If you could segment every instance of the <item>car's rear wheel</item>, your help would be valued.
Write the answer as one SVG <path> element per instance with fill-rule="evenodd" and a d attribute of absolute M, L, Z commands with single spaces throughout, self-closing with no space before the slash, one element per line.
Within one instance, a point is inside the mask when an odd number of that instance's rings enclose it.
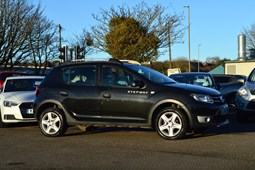
<path fill-rule="evenodd" d="M 67 129 L 67 125 L 65 119 L 65 118 L 62 111 L 54 108 L 48 108 L 50 109 L 46 109 L 40 116 L 39 121 L 39 126 L 42 132 L 45 136 L 51 137 L 55 137 L 64 135 Z"/>
<path fill-rule="evenodd" d="M 171 139 L 171 140 L 183 138 L 186 133 L 188 128 L 187 119 L 183 112 L 180 110 L 176 108 L 173 108 L 169 107 L 160 111 L 156 118 L 155 124 L 156 130 L 160 136 L 164 138 L 165 139 Z"/>

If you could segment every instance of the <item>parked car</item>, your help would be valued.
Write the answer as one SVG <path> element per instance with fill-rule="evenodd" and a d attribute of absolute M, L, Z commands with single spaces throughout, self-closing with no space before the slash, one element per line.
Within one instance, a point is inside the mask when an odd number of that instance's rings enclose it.
<path fill-rule="evenodd" d="M 231 74 L 212 74 L 213 77 L 216 83 L 217 84 L 221 85 L 225 86 L 223 85 L 235 84 L 239 84 L 240 86 L 244 85 L 245 82 L 247 78 L 245 75 Z"/>
<path fill-rule="evenodd" d="M 210 73 L 204 72 L 187 72 L 183 73 L 179 73 L 171 74 L 169 77 L 176 81 L 176 82 L 190 84 L 206 87 L 208 87 L 212 88 L 217 89 L 217 86 L 214 80 L 214 79 Z"/>
<path fill-rule="evenodd" d="M 197 85 L 206 87 L 213 88 L 220 91 L 224 97 L 230 108 L 233 109 L 235 108 L 235 96 L 237 91 L 244 83 L 246 79 L 246 77 L 241 75 L 235 75 L 221 74 L 223 75 L 218 74 L 216 75 L 205 72 L 187 72 L 183 73 L 171 74 L 169 77 L 180 83 L 183 83 Z"/>
<path fill-rule="evenodd" d="M 232 107 L 235 107 L 235 100 L 236 94 L 239 88 L 243 86 L 244 85 L 247 78 L 247 77 L 243 75 L 231 74 L 212 74 L 212 75 L 214 79 L 218 89 L 223 95 L 226 99 L 228 103 L 232 105 Z"/>
<path fill-rule="evenodd" d="M 251 72 L 246 81 L 244 86 L 241 87 L 236 94 L 236 99 L 237 115 L 237 119 L 242 122 L 243 121 L 247 121 L 252 115 L 254 118 L 255 114 L 255 67 Z"/>
<path fill-rule="evenodd" d="M 33 105 L 34 109 L 35 117 L 38 120 L 41 131 L 45 136 L 52 137 L 65 135 L 68 125 L 95 125 L 120 126 L 151 127 L 155 128 L 159 135 L 165 139 L 180 139 L 190 130 L 205 128 L 210 126 L 223 125 L 228 123 L 227 115 L 228 111 L 228 106 L 224 101 L 222 95 L 217 90 L 184 84 L 177 83 L 168 77 L 154 70 L 144 66 L 136 64 L 124 63 L 117 60 L 111 59 L 108 61 L 99 61 L 63 64 L 54 68 L 45 78 L 42 83 L 38 86 L 36 93 L 36 98 Z"/>
<path fill-rule="evenodd" d="M 5 81 L 1 90 L 0 97 L 0 127 L 6 127 L 8 123 L 27 122 L 32 122 L 37 120 L 34 117 L 32 106 L 35 96 L 35 91 L 36 87 L 40 84 L 44 77 L 40 76 L 14 76 L 12 77 L 7 77 Z"/>
<path fill-rule="evenodd" d="M 6 71 L 0 71 L 0 89 L 1 89 L 4 82 L 6 78 L 12 76 L 27 75 L 26 73 L 20 72 Z"/>

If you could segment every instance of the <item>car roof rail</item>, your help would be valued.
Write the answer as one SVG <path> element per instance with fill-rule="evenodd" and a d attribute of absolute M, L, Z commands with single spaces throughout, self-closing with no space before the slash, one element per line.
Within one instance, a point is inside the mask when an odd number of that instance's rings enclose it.
<path fill-rule="evenodd" d="M 122 63 L 120 60 L 112 58 L 109 58 L 108 61 L 114 63 L 120 64 L 123 65 L 123 61 Z"/>
<path fill-rule="evenodd" d="M 137 61 L 133 60 L 119 60 L 123 63 L 127 63 L 137 65 L 141 65 L 141 63 Z"/>
<path fill-rule="evenodd" d="M 120 60 L 113 58 L 87 58 L 85 59 L 76 59 L 69 61 L 67 61 L 60 64 L 64 64 L 76 63 L 85 62 L 89 62 L 94 61 L 94 62 L 98 61 L 102 61 L 114 63 L 123 65 L 123 64 L 122 60 Z"/>

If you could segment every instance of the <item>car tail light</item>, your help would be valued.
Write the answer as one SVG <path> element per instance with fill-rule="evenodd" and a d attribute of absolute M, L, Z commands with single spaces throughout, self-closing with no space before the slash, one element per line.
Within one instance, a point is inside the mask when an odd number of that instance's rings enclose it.
<path fill-rule="evenodd" d="M 35 95 L 37 96 L 41 95 L 40 94 L 43 90 L 43 88 L 42 88 L 38 86 L 39 87 L 36 87 Z"/>
<path fill-rule="evenodd" d="M 0 80 L 0 88 L 2 88 L 4 81 L 2 80 Z"/>

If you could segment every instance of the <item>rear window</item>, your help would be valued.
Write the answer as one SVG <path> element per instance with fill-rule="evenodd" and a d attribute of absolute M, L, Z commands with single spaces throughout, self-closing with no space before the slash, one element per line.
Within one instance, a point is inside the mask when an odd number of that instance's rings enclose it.
<path fill-rule="evenodd" d="M 35 91 L 36 87 L 39 86 L 42 80 L 43 79 L 11 79 L 7 81 L 5 87 L 4 92 L 9 92 L 26 91 Z"/>

